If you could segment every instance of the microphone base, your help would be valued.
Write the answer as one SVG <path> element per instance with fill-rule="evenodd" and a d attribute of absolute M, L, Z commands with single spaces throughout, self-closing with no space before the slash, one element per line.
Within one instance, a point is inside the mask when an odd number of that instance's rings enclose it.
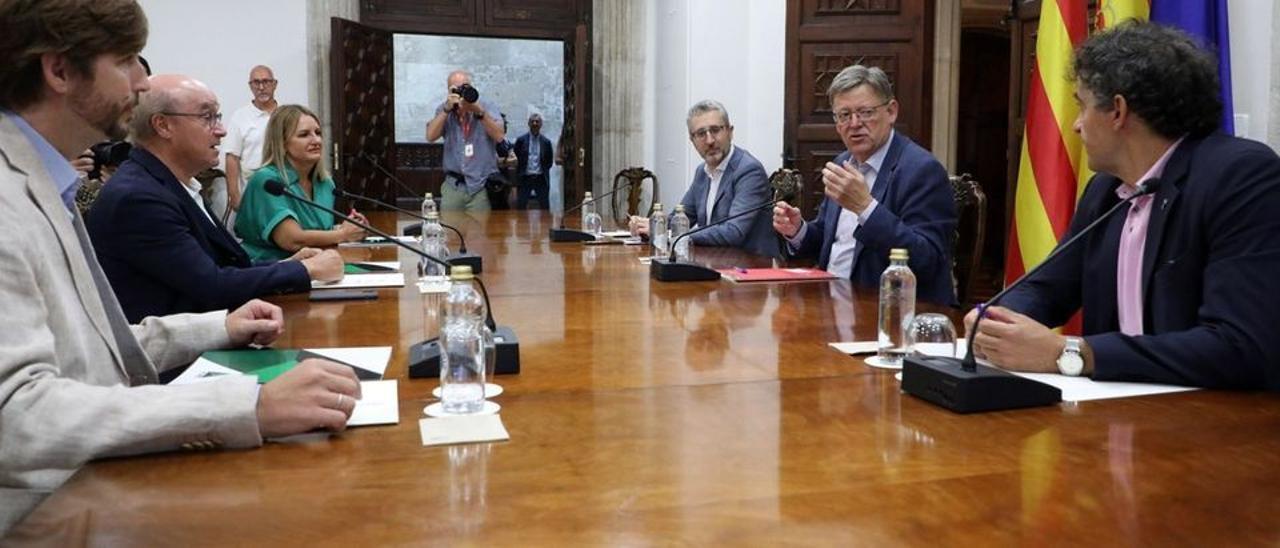
<path fill-rule="evenodd" d="M 413 223 L 406 226 L 402 231 L 402 236 L 421 236 L 422 231 L 422 227 L 421 223 Z"/>
<path fill-rule="evenodd" d="M 903 358 L 902 391 L 960 414 L 1052 405 L 1061 402 L 1061 390 L 1050 385 L 1018 376 L 1000 369 L 978 364 L 975 371 L 963 371 L 962 360 L 954 358 L 912 355 Z"/>
<path fill-rule="evenodd" d="M 592 234 L 588 232 L 573 229 L 559 228 L 552 228 L 550 231 L 550 242 L 578 242 L 595 241 L 596 237 Z"/>
<path fill-rule="evenodd" d="M 651 278 L 666 282 L 703 281 L 720 280 L 721 272 L 697 264 L 680 262 L 662 258 L 653 258 L 650 263 L 650 270 Z"/>
<path fill-rule="evenodd" d="M 482 273 L 482 258 L 478 255 L 470 253 L 455 253 L 447 258 L 445 262 L 453 266 L 470 266 L 474 274 L 478 274 Z"/>
<path fill-rule="evenodd" d="M 441 349 L 438 338 L 433 338 L 410 347 L 408 369 L 410 378 L 439 378 Z M 499 326 L 494 334 L 496 350 L 495 354 L 495 375 L 516 374 L 520 373 L 519 343 L 514 331 L 509 326 Z"/>

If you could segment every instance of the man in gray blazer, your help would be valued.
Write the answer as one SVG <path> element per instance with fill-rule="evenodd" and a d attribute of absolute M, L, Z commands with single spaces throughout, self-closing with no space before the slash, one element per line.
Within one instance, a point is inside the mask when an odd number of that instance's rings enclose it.
<path fill-rule="evenodd" d="M 0 535 L 85 462 L 94 458 L 183 449 L 240 448 L 260 445 L 264 437 L 289 435 L 319 428 L 342 430 L 359 394 L 359 383 L 349 368 L 316 359 L 261 387 L 249 376 L 176 387 L 156 385 L 158 372 L 192 362 L 204 349 L 271 343 L 283 332 L 280 308 L 255 300 L 234 311 L 146 318 L 138 325 L 128 325 L 95 257 L 74 202 L 78 178 L 69 161 L 94 142 L 122 138 L 133 104 L 148 84 L 137 54 L 146 43 L 147 19 L 134 0 L 80 0 L 67 2 L 0 2 L 0 109 L 0 299 L 5 309 L 0 316 Z"/>
<path fill-rule="evenodd" d="M 772 197 L 767 175 L 761 163 L 745 149 L 732 145 L 733 131 L 726 108 L 715 100 L 702 100 L 691 107 L 686 118 L 691 142 L 704 161 L 695 171 L 693 181 L 680 202 L 693 226 L 706 226 L 768 203 Z M 690 236 L 695 245 L 737 247 L 755 254 L 773 257 L 779 256 L 780 248 L 772 227 L 770 210 L 766 208 L 753 215 L 745 215 Z M 648 218 L 633 216 L 630 222 L 634 231 L 648 235 Z"/>

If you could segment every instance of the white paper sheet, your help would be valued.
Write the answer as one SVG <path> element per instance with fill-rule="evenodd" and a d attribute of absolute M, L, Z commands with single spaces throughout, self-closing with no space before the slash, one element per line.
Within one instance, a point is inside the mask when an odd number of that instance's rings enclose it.
<path fill-rule="evenodd" d="M 1012 372 L 1017 375 L 1057 387 L 1061 390 L 1063 401 L 1076 402 L 1182 392 L 1198 389 L 1191 387 L 1144 383 L 1110 382 L 1095 381 L 1086 377 L 1073 377 L 1059 374 Z M 877 341 L 848 342 L 830 343 L 830 346 L 846 354 L 864 354 L 877 352 Z M 917 348 L 925 355 L 944 356 L 948 354 L 943 347 L 931 346 Z M 957 339 L 955 358 L 962 358 L 967 352 L 966 339 Z M 992 365 L 981 358 L 978 362 L 985 365 Z"/>
<path fill-rule="evenodd" d="M 347 421 L 347 426 L 356 426 L 390 424 L 398 424 L 399 420 L 398 389 L 398 383 L 396 379 L 386 380 L 361 382 L 361 398 L 356 404 L 352 414 Z"/>
<path fill-rule="evenodd" d="M 502 422 L 500 414 L 477 415 L 440 418 L 423 418 L 418 422 L 423 446 L 456 444 L 508 440 L 510 436 Z"/>
<path fill-rule="evenodd" d="M 330 289 L 365 288 L 396 287 L 403 287 L 405 283 L 405 275 L 399 272 L 389 273 L 349 274 L 344 276 L 342 280 L 335 282 L 324 282 L 312 280 L 312 289 L 321 290 Z"/>

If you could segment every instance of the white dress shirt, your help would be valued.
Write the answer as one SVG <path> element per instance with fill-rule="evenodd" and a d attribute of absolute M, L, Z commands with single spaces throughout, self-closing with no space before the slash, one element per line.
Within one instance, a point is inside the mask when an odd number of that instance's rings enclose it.
<path fill-rule="evenodd" d="M 704 161 L 703 167 L 704 173 L 708 176 L 710 181 L 707 199 L 706 200 L 706 217 L 703 221 L 703 226 L 712 223 L 711 217 L 715 206 L 721 180 L 725 170 L 735 151 L 735 147 L 731 144 L 729 150 L 721 161 L 714 169 L 707 166 Z"/>

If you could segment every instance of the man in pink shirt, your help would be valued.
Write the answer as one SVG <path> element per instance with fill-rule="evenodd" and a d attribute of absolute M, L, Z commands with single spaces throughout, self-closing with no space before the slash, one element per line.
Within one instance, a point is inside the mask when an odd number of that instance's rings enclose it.
<path fill-rule="evenodd" d="M 1086 148 L 1090 168 L 1097 172 L 1081 199 L 1065 241 L 1144 184 L 1155 189 L 1128 204 L 989 311 L 974 341 L 977 352 L 996 364 L 1009 369 L 1092 376 L 1095 380 L 1155 382 L 1211 387 L 1280 389 L 1280 324 L 1271 317 L 1280 307 L 1280 294 L 1270 283 L 1280 272 L 1280 157 L 1263 144 L 1227 136 L 1218 131 L 1222 111 L 1215 58 L 1182 32 L 1151 23 L 1130 23 L 1092 37 L 1077 51 L 1074 64 L 1080 113 L 1074 125 Z M 1049 328 L 1064 324 L 1078 309 L 1082 311 L 1084 337 L 1062 336 Z M 976 310 L 967 316 L 965 325 L 972 325 Z"/>

